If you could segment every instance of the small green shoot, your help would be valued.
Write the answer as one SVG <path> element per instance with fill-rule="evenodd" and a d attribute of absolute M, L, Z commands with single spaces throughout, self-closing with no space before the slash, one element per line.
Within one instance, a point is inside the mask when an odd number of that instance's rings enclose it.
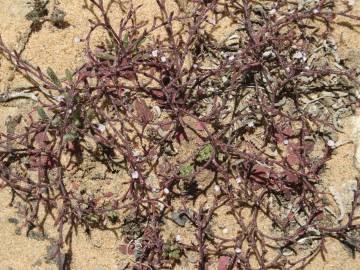
<path fill-rule="evenodd" d="M 209 160 L 212 154 L 213 148 L 211 144 L 206 144 L 199 152 L 196 158 L 196 161 L 199 162 L 203 162 Z"/>
<path fill-rule="evenodd" d="M 43 108 L 41 107 L 37 107 L 36 109 L 39 116 L 42 121 L 46 122 L 50 119 L 49 118 L 47 114 Z"/>
<path fill-rule="evenodd" d="M 119 217 L 117 213 L 113 211 L 111 211 L 107 216 L 107 217 L 112 224 L 115 224 L 119 219 Z"/>
<path fill-rule="evenodd" d="M 165 257 L 171 260 L 178 261 L 179 261 L 181 257 L 183 254 L 183 252 L 179 245 L 175 243 L 169 241 L 165 244 L 165 248 L 164 253 Z"/>
<path fill-rule="evenodd" d="M 73 76 L 72 72 L 68 69 L 66 69 L 65 72 L 65 76 L 66 80 L 70 83 L 72 83 L 73 77 Z"/>
<path fill-rule="evenodd" d="M 66 14 L 63 10 L 56 8 L 55 8 L 52 13 L 50 17 L 50 20 L 54 26 L 58 27 L 62 27 L 65 23 L 65 18 Z"/>
<path fill-rule="evenodd" d="M 126 32 L 122 41 L 122 43 L 125 49 L 128 47 L 129 43 L 129 34 L 130 33 Z"/>
<path fill-rule="evenodd" d="M 193 172 L 194 174 L 195 169 L 193 164 L 186 164 L 188 165 L 183 165 L 180 169 L 180 176 L 185 177 L 186 177 L 192 174 Z"/>
<path fill-rule="evenodd" d="M 78 138 L 78 134 L 76 132 L 72 131 L 69 131 L 71 132 L 65 134 L 63 138 L 65 142 L 66 141 L 73 141 L 77 139 Z"/>
<path fill-rule="evenodd" d="M 30 21 L 35 25 L 37 25 L 41 22 L 41 18 L 47 16 L 48 12 L 46 6 L 48 3 L 48 1 L 34 0 L 34 2 L 32 6 L 32 10 L 28 13 L 25 16 L 26 19 Z"/>
<path fill-rule="evenodd" d="M 52 68 L 48 67 L 47 70 L 47 74 L 49 77 L 52 83 L 53 82 L 56 86 L 61 87 L 61 83 L 59 79 L 55 73 Z"/>

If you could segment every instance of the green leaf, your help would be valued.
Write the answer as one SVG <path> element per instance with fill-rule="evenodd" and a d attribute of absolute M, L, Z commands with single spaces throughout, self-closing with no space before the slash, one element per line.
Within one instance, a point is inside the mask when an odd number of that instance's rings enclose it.
<path fill-rule="evenodd" d="M 124 47 L 127 48 L 129 43 L 129 34 L 127 31 L 125 34 L 122 42 Z"/>
<path fill-rule="evenodd" d="M 66 141 L 73 141 L 77 139 L 78 138 L 78 134 L 77 133 L 72 131 L 73 132 L 66 133 L 63 138 L 65 142 Z"/>
<path fill-rule="evenodd" d="M 40 20 L 39 13 L 37 10 L 31 10 L 30 12 L 25 15 L 25 18 L 30 21 L 35 22 Z"/>
<path fill-rule="evenodd" d="M 146 37 L 145 37 L 138 39 L 136 42 L 136 46 L 135 47 L 137 48 L 142 45 L 142 42 L 143 44 L 146 39 Z"/>
<path fill-rule="evenodd" d="M 61 118 L 58 116 L 57 116 L 52 120 L 51 124 L 55 127 L 59 126 L 59 125 L 61 122 Z"/>
<path fill-rule="evenodd" d="M 180 169 L 180 176 L 185 177 L 191 174 L 195 171 L 194 165 L 192 164 L 186 164 L 188 165 L 183 165 Z"/>
<path fill-rule="evenodd" d="M 118 45 L 115 41 L 113 37 L 110 37 L 110 39 L 106 38 L 105 42 L 106 44 L 107 51 L 114 53 L 116 56 L 118 52 Z"/>
<path fill-rule="evenodd" d="M 117 213 L 112 211 L 112 212 L 109 213 L 108 216 L 107 216 L 111 223 L 114 224 L 119 220 L 119 217 Z"/>
<path fill-rule="evenodd" d="M 61 83 L 59 79 L 53 70 L 49 67 L 47 69 L 47 73 L 50 79 L 56 86 L 61 87 Z"/>
<path fill-rule="evenodd" d="M 85 118 L 91 122 L 94 118 L 95 120 L 96 114 L 96 113 L 94 109 L 90 108 L 85 112 Z"/>
<path fill-rule="evenodd" d="M 72 120 L 75 126 L 77 127 L 81 127 L 82 121 L 81 123 L 81 119 L 80 110 L 78 109 L 76 110 L 75 111 L 72 116 Z"/>
<path fill-rule="evenodd" d="M 48 121 L 49 119 L 49 118 L 45 111 L 42 107 L 37 107 L 36 109 L 39 116 L 42 121 Z"/>
<path fill-rule="evenodd" d="M 181 250 L 179 249 L 174 249 L 176 250 L 171 250 L 173 251 L 169 252 L 168 256 L 169 254 L 169 258 L 172 258 L 177 260 L 180 259 L 181 255 Z"/>
<path fill-rule="evenodd" d="M 50 20 L 55 26 L 61 26 L 61 24 L 64 24 L 64 19 L 66 15 L 66 12 L 55 7 L 51 15 Z"/>
<path fill-rule="evenodd" d="M 98 224 L 100 221 L 101 220 L 99 216 L 94 214 L 90 214 L 86 216 L 86 218 L 88 221 L 89 222 L 93 224 Z"/>
<path fill-rule="evenodd" d="M 106 38 L 105 40 L 106 46 L 108 50 L 112 50 L 114 46 L 112 41 L 110 39 Z"/>
<path fill-rule="evenodd" d="M 68 69 L 65 70 L 65 75 L 66 79 L 68 82 L 72 82 L 73 77 L 72 72 Z"/>
<path fill-rule="evenodd" d="M 105 60 L 116 60 L 117 58 L 116 56 L 111 54 L 105 53 L 97 53 L 95 54 L 97 58 Z"/>
<path fill-rule="evenodd" d="M 212 154 L 213 149 L 211 144 L 206 144 L 199 152 L 196 158 L 196 161 L 201 162 L 207 161 L 211 156 Z"/>

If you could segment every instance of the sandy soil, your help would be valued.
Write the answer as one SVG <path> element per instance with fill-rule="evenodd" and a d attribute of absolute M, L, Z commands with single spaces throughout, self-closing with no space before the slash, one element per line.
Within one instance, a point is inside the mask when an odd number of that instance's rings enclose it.
<path fill-rule="evenodd" d="M 65 29 L 57 29 L 49 23 L 45 23 L 40 31 L 32 34 L 23 54 L 24 58 L 45 70 L 50 65 L 58 74 L 63 74 L 66 68 L 74 69 L 84 63 L 84 44 L 77 42 L 78 38 L 84 37 L 88 30 L 88 19 L 95 18 L 93 14 L 85 7 L 87 0 L 60 0 L 60 6 L 67 14 L 66 19 L 70 25 Z M 49 251 L 56 236 L 50 220 L 47 225 L 45 237 L 35 232 L 26 237 L 26 228 L 22 227 L 23 219 L 14 207 L 7 206 L 12 196 L 7 189 L 0 191 L 0 270 L 46 269 L 57 269 L 56 264 L 47 258 Z M 73 253 L 72 270 L 86 269 L 91 270 L 122 270 L 128 259 L 117 250 L 122 241 L 113 232 L 96 230 L 92 232 L 91 238 L 87 237 L 81 227 L 73 240 Z M 0 0 L 0 33 L 5 43 L 15 48 L 19 43 L 19 37 L 26 32 L 31 24 L 24 17 L 30 10 L 25 0 Z M 353 180 L 358 173 L 353 165 L 354 144 L 350 142 L 337 149 L 334 157 L 329 163 L 323 179 L 344 197 L 348 196 L 344 187 L 348 181 Z M 329 240 L 325 262 L 319 255 L 305 270 L 315 270 L 319 269 L 330 270 L 340 269 L 347 270 L 360 269 L 360 257 L 353 258 L 347 250 L 337 242 Z M 346 55 L 353 50 L 360 50 L 360 39 L 358 27 L 352 30 L 340 25 L 335 30 L 335 36 L 342 41 L 342 53 Z M 0 56 L 0 93 L 10 89 L 22 86 L 26 83 L 18 74 L 14 74 L 10 64 Z M 2 128 L 8 115 L 30 112 L 33 104 L 29 100 L 18 100 L 4 104 L 0 104 L 0 128 Z M 339 134 L 339 140 L 343 142 L 355 140 L 359 116 L 349 117 L 344 122 L 344 133 Z M 133 1 L 143 5 L 141 12 L 143 18 L 151 18 L 152 14 L 157 14 L 155 0 Z M 116 1 L 112 1 L 112 16 L 114 22 L 119 21 L 121 12 Z M 196 269 L 196 265 L 186 260 L 178 269 Z M 225 225 L 229 230 L 229 234 L 235 233 L 232 229 L 232 220 L 225 220 Z M 360 14 L 360 2 L 358 1 L 354 13 Z M 185 230 L 179 234 L 185 239 L 189 233 Z M 175 229 L 168 224 L 165 229 L 171 232 Z M 96 38 L 101 39 L 102 34 L 98 33 Z M 169 8 L 177 8 L 172 3 Z"/>

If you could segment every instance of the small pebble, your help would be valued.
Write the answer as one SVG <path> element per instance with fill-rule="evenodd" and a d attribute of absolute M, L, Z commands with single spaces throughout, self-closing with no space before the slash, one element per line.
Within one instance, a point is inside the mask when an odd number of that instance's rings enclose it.
<path fill-rule="evenodd" d="M 75 38 L 74 36 L 74 43 L 80 43 L 81 39 L 80 38 L 76 36 Z"/>
<path fill-rule="evenodd" d="M 175 242 L 180 242 L 181 240 L 181 236 L 180 235 L 176 235 L 175 240 L 177 241 Z"/>
<path fill-rule="evenodd" d="M 235 251 L 238 255 L 239 254 L 241 253 L 241 249 L 240 248 L 236 248 Z"/>
<path fill-rule="evenodd" d="M 161 57 L 161 62 L 163 62 L 163 63 L 167 61 L 166 57 L 164 56 Z"/>
<path fill-rule="evenodd" d="M 169 194 L 170 192 L 168 188 L 164 188 L 164 190 L 163 190 L 165 194 Z"/>

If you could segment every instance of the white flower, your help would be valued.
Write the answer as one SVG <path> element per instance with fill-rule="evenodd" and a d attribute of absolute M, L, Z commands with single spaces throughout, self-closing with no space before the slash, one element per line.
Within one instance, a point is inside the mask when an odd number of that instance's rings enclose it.
<path fill-rule="evenodd" d="M 310 67 L 309 66 L 305 66 L 304 69 L 308 71 L 309 69 L 310 71 Z"/>
<path fill-rule="evenodd" d="M 216 193 L 220 193 L 220 186 L 216 185 L 215 184 L 214 189 Z"/>
<path fill-rule="evenodd" d="M 165 189 L 163 190 L 165 194 L 169 194 L 170 192 L 171 191 L 167 188 L 163 188 Z"/>
<path fill-rule="evenodd" d="M 215 88 L 211 86 L 211 87 L 208 88 L 208 90 L 211 94 L 212 93 L 215 91 Z"/>
<path fill-rule="evenodd" d="M 158 55 L 158 50 L 153 50 L 151 54 L 153 57 L 157 57 Z"/>
<path fill-rule="evenodd" d="M 159 202 L 158 201 L 158 206 L 160 211 L 162 211 L 165 207 L 163 203 Z"/>
<path fill-rule="evenodd" d="M 272 50 L 268 50 L 264 52 L 262 56 L 265 58 L 272 57 L 275 55 L 274 52 L 270 51 Z"/>
<path fill-rule="evenodd" d="M 97 124 L 97 128 L 100 132 L 104 132 L 106 130 L 106 126 L 102 124 Z"/>
<path fill-rule="evenodd" d="M 166 62 L 167 60 L 168 59 L 164 56 L 161 57 L 161 62 Z"/>
<path fill-rule="evenodd" d="M 240 248 L 236 248 L 235 251 L 238 255 L 239 254 L 241 253 L 241 249 Z"/>
<path fill-rule="evenodd" d="M 77 36 L 75 37 L 74 38 L 74 43 L 80 43 L 81 39 Z"/>
<path fill-rule="evenodd" d="M 275 15 L 277 11 L 275 10 L 277 9 L 271 9 L 269 12 L 270 15 Z"/>
<path fill-rule="evenodd" d="M 62 95 L 58 95 L 60 96 L 56 96 L 55 99 L 59 102 L 61 102 L 65 100 L 65 97 Z"/>
<path fill-rule="evenodd" d="M 139 149 L 135 149 L 133 152 L 133 154 L 135 157 L 139 157 L 141 155 L 141 151 Z"/>
<path fill-rule="evenodd" d="M 253 121 L 251 121 L 246 125 L 250 128 L 253 128 L 255 126 Z"/>
<path fill-rule="evenodd" d="M 197 69 L 198 67 L 198 65 L 197 64 L 193 64 L 193 68 Z"/>
<path fill-rule="evenodd" d="M 318 14 L 320 11 L 318 9 L 314 9 L 313 12 L 314 14 Z"/>
<path fill-rule="evenodd" d="M 300 51 L 297 51 L 293 56 L 294 59 L 304 59 L 304 57 L 306 57 L 304 53 Z"/>
<path fill-rule="evenodd" d="M 355 0 L 348 0 L 348 5 L 350 6 L 354 6 L 355 4 Z"/>
<path fill-rule="evenodd" d="M 288 145 L 289 142 L 286 138 L 283 142 L 284 145 Z"/>
<path fill-rule="evenodd" d="M 241 177 L 238 177 L 234 180 L 238 183 L 236 184 L 240 184 L 242 180 Z"/>
<path fill-rule="evenodd" d="M 180 242 L 181 240 L 181 236 L 180 235 L 176 235 L 175 238 L 176 242 Z"/>
<path fill-rule="evenodd" d="M 235 58 L 232 54 L 228 59 L 229 61 L 233 61 Z"/>
<path fill-rule="evenodd" d="M 226 228 L 224 228 L 223 231 L 224 234 L 227 234 L 228 233 L 228 229 Z"/>
<path fill-rule="evenodd" d="M 336 145 L 335 141 L 331 140 L 329 140 L 328 139 L 327 144 L 330 148 L 334 148 Z"/>
<path fill-rule="evenodd" d="M 139 178 L 139 174 L 138 171 L 133 171 L 131 174 L 132 179 L 138 179 Z"/>

